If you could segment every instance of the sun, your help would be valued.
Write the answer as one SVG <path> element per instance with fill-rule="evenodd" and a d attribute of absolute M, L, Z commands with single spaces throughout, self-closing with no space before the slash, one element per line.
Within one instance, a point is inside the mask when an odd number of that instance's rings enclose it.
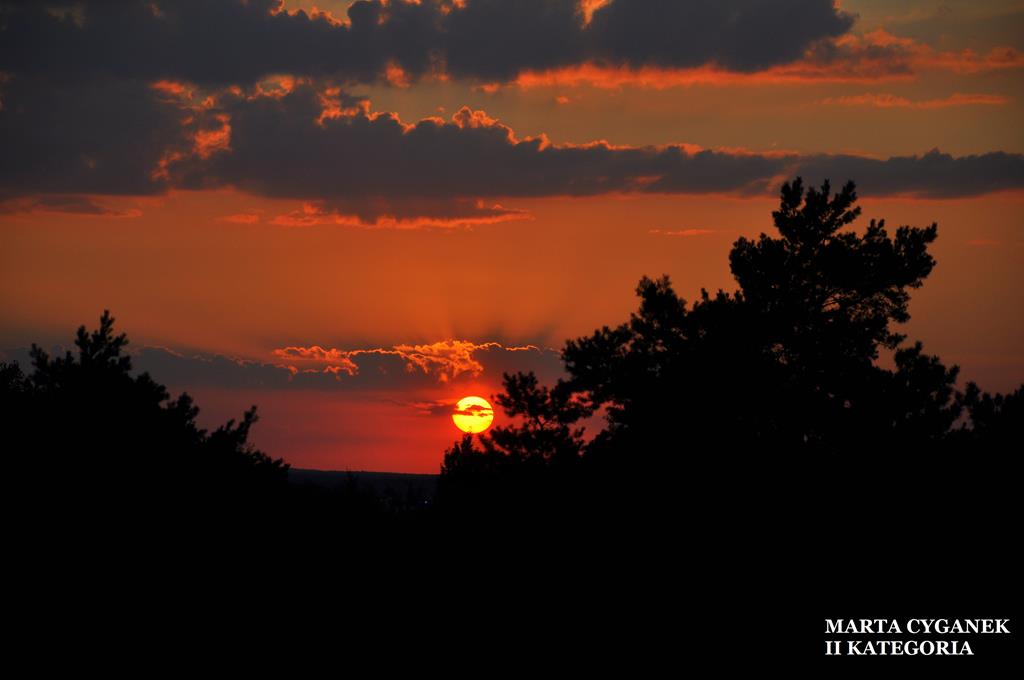
<path fill-rule="evenodd" d="M 452 415 L 453 422 L 459 429 L 466 433 L 474 434 L 483 432 L 490 426 L 493 420 L 493 410 L 491 406 L 485 399 L 475 396 L 468 396 L 459 400 Z"/>

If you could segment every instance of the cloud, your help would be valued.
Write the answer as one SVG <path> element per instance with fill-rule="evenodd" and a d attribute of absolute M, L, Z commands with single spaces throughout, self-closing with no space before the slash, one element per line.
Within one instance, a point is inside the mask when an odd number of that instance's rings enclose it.
<path fill-rule="evenodd" d="M 59 72 L 75 80 L 100 74 L 129 79 L 182 80 L 213 86 L 252 84 L 269 75 L 284 73 L 359 82 L 386 80 L 398 83 L 442 73 L 452 77 L 505 81 L 515 79 L 521 72 L 551 69 L 584 63 L 681 68 L 710 64 L 745 73 L 800 59 L 812 45 L 844 35 L 853 25 L 855 17 L 836 8 L 832 0 L 694 0 L 686 3 L 655 0 L 617 0 L 605 3 L 570 0 L 371 0 L 352 3 L 343 22 L 323 12 L 284 11 L 275 0 L 177 0 L 170 2 L 138 0 L 134 2 L 83 2 L 72 11 L 55 11 L 45 3 L 6 3 L 0 11 L 0 71 L 38 74 Z"/>
<path fill-rule="evenodd" d="M 775 191 L 782 180 L 800 174 L 810 181 L 855 179 L 864 194 L 920 196 L 934 198 L 971 196 L 999 190 L 1024 188 L 1024 155 L 998 152 L 956 158 L 935 149 L 923 155 L 880 159 L 847 155 L 758 152 L 739 149 L 706 149 L 687 144 L 636 147 L 619 146 L 600 140 L 587 144 L 554 144 L 545 136 L 519 137 L 513 129 L 483 111 L 462 108 L 446 120 L 435 116 L 406 124 L 397 114 L 373 112 L 368 102 L 342 93 L 339 88 L 297 78 L 248 89 L 230 88 L 209 95 L 172 82 L 143 86 L 110 81 L 98 91 L 69 84 L 72 99 L 82 98 L 82 106 L 68 107 L 57 91 L 31 85 L 25 100 L 13 95 L 11 106 L 0 110 L 0 138 L 6 145 L 0 160 L 0 191 L 7 200 L 35 196 L 39 205 L 56 205 L 62 196 L 148 194 L 173 188 L 196 189 L 231 187 L 257 196 L 298 201 L 295 210 L 267 218 L 270 223 L 289 226 L 340 224 L 403 228 L 491 223 L 530 217 L 515 205 L 516 199 L 617 194 L 762 194 Z M 15 79 L 2 86 L 18 93 L 22 82 Z"/>
<path fill-rule="evenodd" d="M 7 3 L 0 6 L 0 72 L 81 81 L 99 77 L 138 81 L 185 81 L 206 87 L 249 86 L 274 75 L 333 79 L 346 84 L 384 82 L 403 88 L 422 78 L 459 78 L 495 85 L 501 83 L 535 84 L 553 77 L 563 84 L 575 81 L 663 86 L 699 82 L 881 79 L 906 76 L 923 69 L 940 69 L 963 73 L 1024 66 L 1024 55 L 1011 47 L 999 47 L 983 55 L 968 50 L 944 51 L 881 31 L 853 35 L 855 16 L 837 8 L 832 0 L 691 0 L 683 3 L 660 0 L 366 0 L 352 3 L 343 21 L 325 12 L 284 11 L 278 0 L 137 0 L 115 2 L 49 3 Z"/>
<path fill-rule="evenodd" d="M 493 415 L 493 409 L 479 404 L 471 404 L 464 408 L 455 410 L 453 415 L 460 415 L 485 417 Z"/>
<path fill-rule="evenodd" d="M 809 83 L 868 83 L 910 79 L 920 72 L 939 71 L 966 74 L 1023 68 L 1024 53 L 1011 47 L 996 47 L 981 55 L 973 50 L 941 51 L 924 44 L 879 30 L 861 35 L 846 34 L 833 40 L 822 40 L 811 44 L 800 58 L 754 70 L 736 70 L 715 62 L 686 66 L 669 66 L 652 63 L 619 63 L 604 61 L 587 61 L 558 67 L 535 70 L 524 69 L 508 85 L 526 89 L 541 87 L 571 87 L 583 84 L 602 88 L 617 89 L 627 86 L 657 89 L 698 85 L 722 86 Z M 492 90 L 500 89 L 501 83 L 496 82 L 489 85 Z"/>
<path fill-rule="evenodd" d="M 984 94 L 956 93 L 944 98 L 936 98 L 924 100 L 914 100 L 887 93 L 867 93 L 859 95 L 844 96 L 822 100 L 822 104 L 826 105 L 851 106 L 859 106 L 879 108 L 894 108 L 920 110 L 939 109 L 960 106 L 983 105 L 990 106 L 1008 104 L 1009 98 L 1000 95 Z"/>
<path fill-rule="evenodd" d="M 991 192 L 1024 188 L 1024 155 L 1001 152 L 956 157 L 934 149 L 920 156 L 892 157 L 884 160 L 848 155 L 821 155 L 802 158 L 793 170 L 814 182 L 828 177 L 838 182 L 854 177 L 861 195 L 901 195 L 925 198 L 955 198 L 973 196 Z"/>
<path fill-rule="evenodd" d="M 596 10 L 587 29 L 592 36 L 592 61 L 601 60 L 615 65 L 687 68 L 711 63 L 729 70 L 749 72 L 800 59 L 808 48 L 823 39 L 840 37 L 853 27 L 854 16 L 837 9 L 831 0 L 815 2 L 801 0 L 720 2 L 715 0 L 692 2 L 661 2 L 657 0 L 614 1 Z"/>
<path fill-rule="evenodd" d="M 691 229 L 673 230 L 652 229 L 647 232 L 653 235 L 658 235 L 672 237 L 689 237 L 705 235 L 715 233 L 715 230 L 711 229 L 703 229 L 689 228 Z"/>
<path fill-rule="evenodd" d="M 179 2 L 83 3 L 53 7 L 43 3 L 0 4 L 0 210 L 116 216 L 97 197 L 159 194 L 171 189 L 235 188 L 254 195 L 296 201 L 293 209 L 266 216 L 244 213 L 220 218 L 229 222 L 305 226 L 331 224 L 397 228 L 486 224 L 529 218 L 516 199 L 646 193 L 723 193 L 748 195 L 774 191 L 783 178 L 802 173 L 809 179 L 857 180 L 864 192 L 879 195 L 962 196 L 1021 187 L 1021 155 L 998 152 L 958 158 L 939 153 L 892 159 L 748 152 L 679 145 L 625 147 L 598 140 L 588 144 L 557 144 L 543 136 L 523 137 L 482 111 L 463 108 L 450 117 L 404 122 L 396 114 L 372 112 L 369 102 L 346 92 L 348 83 L 385 79 L 402 86 L 431 75 L 523 84 L 529 77 L 612 77 L 614 82 L 684 82 L 686 78 L 901 78 L 923 67 L 963 72 L 1024 66 L 1022 55 L 1005 47 L 986 54 L 942 52 L 880 30 L 860 36 L 849 33 L 854 19 L 827 0 L 657 2 L 653 0 L 578 1 L 572 0 L 365 1 L 353 3 L 344 22 L 324 13 L 289 12 L 272 0 L 183 0 Z M 911 108 L 997 103 L 997 95 L 956 94 L 944 100 L 913 101 L 871 94 L 834 103 Z"/>
<path fill-rule="evenodd" d="M 365 374 L 367 369 L 379 373 L 395 373 L 398 368 L 405 373 L 424 376 L 437 383 L 450 383 L 462 376 L 476 378 L 486 371 L 483 356 L 492 359 L 515 353 L 518 364 L 521 357 L 541 358 L 554 352 L 531 345 L 521 346 L 505 346 L 497 342 L 477 343 L 460 340 L 447 340 L 426 344 L 401 344 L 386 348 L 378 348 L 343 350 L 315 345 L 307 347 L 293 346 L 275 349 L 273 355 L 290 366 L 294 373 L 332 369 L 336 376 L 339 370 L 353 377 Z"/>
<path fill-rule="evenodd" d="M 357 198 L 339 198 L 323 201 L 308 201 L 299 208 L 272 218 L 269 223 L 289 227 L 305 227 L 329 224 L 348 226 L 402 229 L 415 229 L 423 227 L 446 227 L 488 224 L 532 218 L 530 214 L 522 210 L 506 208 L 499 203 L 489 203 L 480 199 L 404 198 L 377 196 L 365 196 Z"/>
<path fill-rule="evenodd" d="M 42 192 L 53 194 L 118 194 L 131 195 L 154 194 L 167 190 L 167 182 L 158 172 L 162 158 L 175 149 L 182 155 L 193 145 L 189 135 L 195 127 L 181 124 L 188 112 L 175 102 L 167 100 L 146 83 L 101 77 L 85 82 L 14 76 L 0 83 L 0 95 L 3 99 L 0 118 L 0 194 L 21 195 Z"/>
<path fill-rule="evenodd" d="M 191 389 L 201 387 L 210 387 L 228 389 L 287 389 L 305 387 L 327 386 L 334 379 L 332 374 L 302 375 L 286 365 L 241 359 L 217 354 L 184 353 L 161 347 L 142 347 L 134 352 L 133 363 L 136 370 L 149 372 L 156 380 L 179 389 Z"/>
<path fill-rule="evenodd" d="M 89 196 L 68 194 L 49 194 L 40 196 L 0 200 L 0 214 L 64 214 L 91 217 L 118 218 L 132 218 L 141 216 L 142 212 L 137 209 L 120 210 L 104 206 Z"/>
<path fill-rule="evenodd" d="M 491 222 L 525 217 L 524 213 L 498 202 L 497 198 L 581 196 L 648 191 L 662 193 L 745 192 L 762 189 L 765 182 L 785 169 L 785 157 L 719 152 L 682 145 L 659 147 L 618 147 L 602 141 L 584 145 L 553 145 L 545 136 L 519 138 L 512 129 L 480 110 L 460 109 L 448 120 L 432 117 L 408 125 L 395 114 L 371 112 L 368 105 L 334 117 L 322 118 L 323 98 L 312 83 L 300 83 L 284 96 L 254 98 L 228 93 L 206 115 L 224 116 L 230 123 L 229 151 L 203 158 L 194 153 L 169 164 L 168 172 L 175 185 L 195 189 L 228 186 L 266 197 L 297 199 L 308 204 L 295 212 L 275 218 L 277 223 L 296 226 L 348 221 L 347 215 L 364 224 L 434 222 Z"/>
<path fill-rule="evenodd" d="M 168 385 L 173 391 L 206 388 L 229 390 L 323 390 L 329 391 L 398 393 L 419 395 L 418 409 L 449 414 L 456 398 L 424 399 L 431 393 L 447 394 L 449 388 L 464 385 L 478 385 L 481 380 L 497 389 L 503 372 L 534 371 L 542 381 L 553 382 L 564 375 L 559 351 L 532 345 L 512 346 L 496 342 L 472 342 L 457 339 L 421 344 L 401 344 L 385 347 L 344 350 L 313 345 L 306 347 L 291 346 L 273 350 L 265 360 L 245 359 L 218 354 L 184 351 L 158 346 L 142 346 L 131 351 L 135 371 L 150 373 L 158 382 Z M 19 362 L 25 369 L 31 365 L 28 347 L 0 349 L 0 359 Z M 51 351 L 59 355 L 65 349 L 56 345 Z"/>
<path fill-rule="evenodd" d="M 739 149 L 706 149 L 686 144 L 636 147 L 615 145 L 602 140 L 586 144 L 555 144 L 545 137 L 519 137 L 513 129 L 482 111 L 462 108 L 446 120 L 434 117 L 407 124 L 395 114 L 373 112 L 368 103 L 312 82 L 294 81 L 268 91 L 232 89 L 205 96 L 173 86 L 113 89 L 110 112 L 100 112 L 103 93 L 81 92 L 90 104 L 79 126 L 70 114 L 56 122 L 43 110 L 41 124 L 33 122 L 32 99 L 0 111 L 0 123 L 14 115 L 16 125 L 0 125 L 0 138 L 11 143 L 0 161 L 3 191 L 10 198 L 42 194 L 41 204 L 60 202 L 53 195 L 151 193 L 173 187 L 187 189 L 231 187 L 259 196 L 300 201 L 296 210 L 267 218 L 270 223 L 289 226 L 341 224 L 413 228 L 418 226 L 491 223 L 529 217 L 515 206 L 515 199 L 618 194 L 761 194 L 775 191 L 783 179 L 800 174 L 810 181 L 854 179 L 865 195 L 916 195 L 933 198 L 971 196 L 999 190 L 1024 188 L 1024 155 L 998 152 L 956 158 L 935 149 L 923 155 L 883 159 L 846 155 L 757 152 Z M 119 109 L 119 93 L 132 103 Z M 232 221 L 250 221 L 247 214 Z"/>
<path fill-rule="evenodd" d="M 375 113 L 366 105 L 329 119 L 320 119 L 323 102 L 314 85 L 306 82 L 280 97 L 227 97 L 220 107 L 231 120 L 231 151 L 202 159 L 193 156 L 170 171 L 184 187 L 231 186 L 259 195 L 303 200 L 308 204 L 295 213 L 277 218 L 278 223 L 295 225 L 353 221 L 361 223 L 436 221 L 498 221 L 525 216 L 497 201 L 521 198 L 648 193 L 673 194 L 715 193 L 754 194 L 775 191 L 782 179 L 799 174 L 812 181 L 854 179 L 866 194 L 956 197 L 1024 187 L 1024 155 L 998 152 L 956 158 L 934 150 L 923 155 L 883 159 L 837 154 L 760 153 L 746 150 L 712 150 L 684 144 L 640 147 L 616 146 L 602 140 L 587 144 L 555 144 L 545 137 L 519 137 L 512 128 L 480 111 L 463 108 L 446 120 L 434 117 L 407 124 L 393 113 Z"/>
<path fill-rule="evenodd" d="M 922 71 L 945 71 L 962 74 L 1024 68 L 1024 53 L 1010 47 L 994 47 L 988 53 L 980 54 L 970 49 L 942 51 L 909 38 L 900 37 L 881 29 L 860 35 L 848 34 L 833 41 L 819 41 L 810 48 L 802 61 L 807 70 L 803 75 L 812 80 L 816 68 L 820 80 L 877 80 L 906 77 Z"/>

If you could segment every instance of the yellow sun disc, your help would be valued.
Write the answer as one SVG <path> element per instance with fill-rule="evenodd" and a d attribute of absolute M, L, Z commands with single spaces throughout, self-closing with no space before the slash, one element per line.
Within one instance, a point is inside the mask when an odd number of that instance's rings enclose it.
<path fill-rule="evenodd" d="M 493 410 L 491 406 L 485 399 L 475 396 L 468 396 L 459 400 L 452 415 L 453 422 L 462 432 L 473 434 L 482 432 L 490 426 L 493 420 Z"/>

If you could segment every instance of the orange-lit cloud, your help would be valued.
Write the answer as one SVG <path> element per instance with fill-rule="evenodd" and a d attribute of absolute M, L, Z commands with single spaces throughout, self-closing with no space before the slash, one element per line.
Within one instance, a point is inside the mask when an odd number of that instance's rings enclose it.
<path fill-rule="evenodd" d="M 218 127 L 211 129 L 200 129 L 195 132 L 195 154 L 202 159 L 206 159 L 216 152 L 230 151 L 231 132 L 230 117 L 226 114 L 215 114 L 214 119 L 219 123 Z"/>
<path fill-rule="evenodd" d="M 388 347 L 341 350 L 314 345 L 307 347 L 291 346 L 273 350 L 267 360 L 177 350 L 163 346 L 146 346 L 132 349 L 133 362 L 138 370 L 151 373 L 156 379 L 169 385 L 232 390 L 257 389 L 269 391 L 320 390 L 343 392 L 357 391 L 392 394 L 397 397 L 419 394 L 445 395 L 433 404 L 453 404 L 445 390 L 455 385 L 480 384 L 481 379 L 496 389 L 504 372 L 533 371 L 548 381 L 563 375 L 559 352 L 532 345 L 515 346 L 494 342 L 477 343 L 463 340 L 446 340 L 431 343 L 395 345 Z M 30 363 L 27 347 L 0 351 L 0 358 Z"/>
<path fill-rule="evenodd" d="M 879 30 L 861 36 L 847 35 L 835 41 L 813 45 L 801 59 L 756 70 L 745 71 L 723 68 L 712 63 L 686 68 L 646 65 L 579 63 L 550 69 L 522 71 L 511 84 L 520 88 L 589 86 L 617 90 L 625 86 L 656 89 L 699 85 L 720 86 L 819 83 L 864 83 L 909 79 L 924 71 L 946 71 L 960 74 L 1024 68 L 1024 53 L 1011 47 L 996 47 L 983 54 L 972 50 L 944 51 Z M 501 88 L 501 83 L 491 83 L 493 91 Z"/>
<path fill-rule="evenodd" d="M 186 100 L 191 98 L 191 89 L 187 83 L 171 81 L 172 80 L 158 80 L 151 83 L 150 87 L 156 91 L 166 96 Z"/>
<path fill-rule="evenodd" d="M 593 17 L 594 12 L 609 4 L 613 0 L 580 0 L 580 5 L 585 25 L 589 24 Z"/>
<path fill-rule="evenodd" d="M 385 69 L 384 77 L 387 83 L 395 87 L 403 88 L 407 88 L 411 85 L 411 81 L 410 77 L 401 66 L 394 62 L 390 62 Z"/>
<path fill-rule="evenodd" d="M 485 369 L 477 354 L 488 352 L 531 352 L 541 354 L 542 350 L 535 345 L 517 346 L 506 346 L 496 342 L 477 343 L 452 339 L 426 344 L 401 344 L 386 348 L 342 350 L 315 345 L 307 347 L 291 346 L 273 350 L 274 356 L 289 363 L 295 370 L 322 371 L 331 369 L 336 375 L 339 369 L 352 377 L 360 373 L 359 358 L 376 357 L 392 357 L 398 359 L 407 373 L 417 373 L 434 378 L 438 383 L 447 383 L 464 374 L 477 378 Z"/>
<path fill-rule="evenodd" d="M 370 103 L 368 99 L 353 97 L 345 93 L 337 86 L 328 86 L 321 91 L 319 96 L 322 107 L 317 123 L 323 127 L 325 121 L 345 117 L 351 117 L 359 115 L 370 116 Z"/>
<path fill-rule="evenodd" d="M 533 218 L 527 211 L 506 208 L 499 203 L 488 203 L 481 200 L 441 200 L 415 199 L 406 201 L 370 198 L 363 200 L 307 202 L 295 210 L 275 216 L 269 220 L 270 224 L 288 227 L 307 227 L 330 225 L 385 229 L 455 228 L 499 223 Z"/>
<path fill-rule="evenodd" d="M 280 0 L 278 5 L 270 9 L 270 13 L 275 16 L 281 14 L 291 17 L 298 18 L 307 17 L 313 21 L 324 21 L 334 26 L 345 26 L 350 25 L 346 17 L 338 17 L 329 10 L 322 9 L 314 5 L 308 10 L 300 8 L 288 7 L 291 3 L 286 0 Z"/>

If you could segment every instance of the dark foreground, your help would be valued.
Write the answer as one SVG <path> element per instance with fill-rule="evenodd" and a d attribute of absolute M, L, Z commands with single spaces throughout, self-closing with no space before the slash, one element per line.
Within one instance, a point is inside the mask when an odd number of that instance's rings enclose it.
<path fill-rule="evenodd" d="M 393 504 L 396 479 L 346 474 L 344 486 L 310 483 L 316 472 L 296 471 L 289 493 L 274 500 L 234 498 L 231 504 L 179 504 L 175 513 L 85 509 L 76 515 L 41 511 L 30 525 L 22 515 L 14 523 L 21 548 L 12 554 L 28 625 L 50 625 L 54 616 L 80 627 L 102 613 L 120 641 L 161 648 L 169 631 L 187 628 L 188 640 L 174 642 L 176 653 L 189 654 L 193 644 L 241 634 L 249 651 L 306 634 L 358 656 L 375 644 L 411 650 L 407 645 L 456 645 L 450 664 L 470 663 L 481 674 L 538 664 L 638 674 L 697 671 L 729 675 L 741 670 L 804 670 L 821 677 L 951 672 L 968 677 L 1019 663 L 1018 475 L 1001 459 L 968 462 L 922 455 L 897 459 L 879 454 L 858 460 L 765 460 L 749 455 L 675 470 L 673 475 L 595 480 L 569 503 L 550 504 L 536 489 L 504 512 Z M 842 640 L 968 640 L 974 656 L 827 657 L 825 619 L 897 619 L 913 618 L 1010 618 L 1011 635 L 931 636 L 842 636 Z M 427 475 L 406 488 L 431 483 Z M 97 631 L 85 625 L 83 641 Z"/>

